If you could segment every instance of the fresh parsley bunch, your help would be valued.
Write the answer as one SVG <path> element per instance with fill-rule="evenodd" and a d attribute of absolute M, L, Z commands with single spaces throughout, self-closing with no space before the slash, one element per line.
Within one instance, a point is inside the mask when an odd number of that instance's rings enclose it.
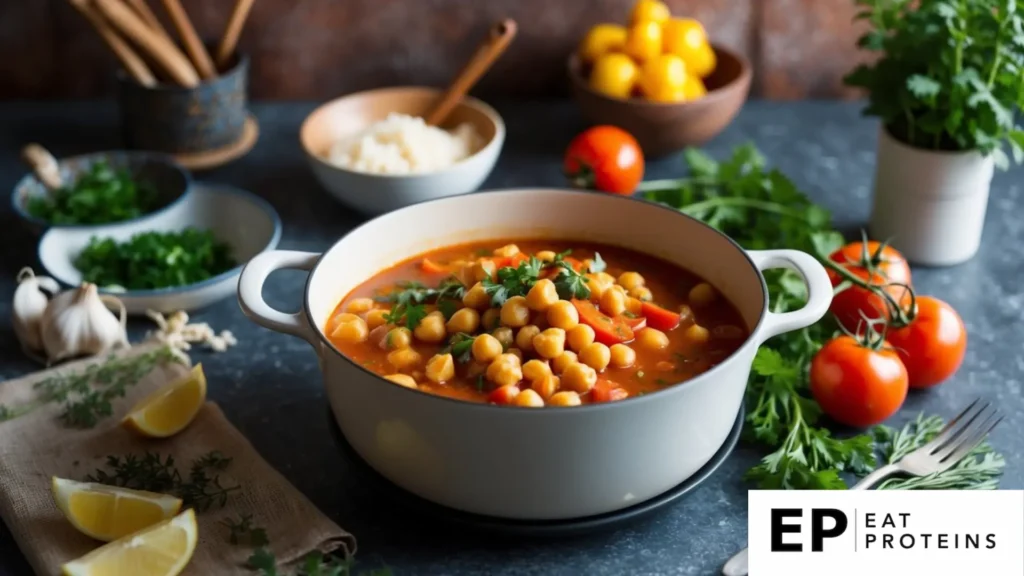
<path fill-rule="evenodd" d="M 876 62 L 859 66 L 843 80 L 846 84 L 867 89 L 869 102 L 864 114 L 879 117 L 893 137 L 916 148 L 954 151 L 977 150 L 983 154 L 992 154 L 997 166 L 1004 168 L 1010 163 L 1003 146 L 1008 145 L 1015 162 L 1024 161 L 1024 131 L 1017 125 L 1015 115 L 1024 102 L 1024 7 L 1014 0 L 854 0 L 861 9 L 856 18 L 870 22 L 870 30 L 859 39 L 859 47 L 882 54 Z"/>

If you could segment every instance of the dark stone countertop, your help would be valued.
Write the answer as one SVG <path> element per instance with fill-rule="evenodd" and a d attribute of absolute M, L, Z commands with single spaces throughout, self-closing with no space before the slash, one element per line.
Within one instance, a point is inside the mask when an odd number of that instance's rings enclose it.
<path fill-rule="evenodd" d="M 258 328 L 247 321 L 232 298 L 196 315 L 217 329 L 230 329 L 239 337 L 239 345 L 221 356 L 195 351 L 193 358 L 204 362 L 210 381 L 209 395 L 269 461 L 327 514 L 358 537 L 361 566 L 390 565 L 396 574 L 583 574 L 596 575 L 714 574 L 729 555 L 746 543 L 746 487 L 740 475 L 760 457 L 761 450 L 742 446 L 708 482 L 674 507 L 644 523 L 579 539 L 526 542 L 442 530 L 409 514 L 378 505 L 336 452 L 315 356 L 300 340 Z M 970 344 L 965 364 L 954 379 L 927 393 L 913 393 L 893 423 L 901 423 L 921 410 L 949 417 L 978 395 L 996 401 L 1007 417 L 992 439 L 1008 460 L 1003 488 L 1024 489 L 1024 357 L 1021 353 L 1024 267 L 1021 171 L 1015 170 L 995 177 L 982 250 L 972 261 L 954 268 L 914 270 L 915 287 L 953 303 L 967 324 Z M 804 190 L 833 211 L 841 228 L 855 230 L 867 219 L 877 124 L 860 117 L 857 103 L 750 103 L 726 132 L 706 147 L 714 156 L 725 155 L 734 145 L 751 140 Z M 281 248 L 321 251 L 362 219 L 336 203 L 321 189 L 306 166 L 297 139 L 299 124 L 314 104 L 255 104 L 262 132 L 256 149 L 241 161 L 196 177 L 243 187 L 265 197 L 278 209 L 285 225 Z M 40 141 L 59 156 L 118 147 L 116 114 L 112 103 L 0 104 L 0 182 L 8 191 L 25 170 L 18 162 L 18 148 L 28 141 Z M 571 103 L 514 103 L 499 107 L 509 130 L 503 154 L 484 188 L 564 186 L 559 166 L 562 150 L 583 125 Z M 7 327 L 16 271 L 23 265 L 36 265 L 35 240 L 19 228 L 6 200 L 0 209 L 4 240 L 0 248 L 0 316 Z M 288 271 L 272 278 L 266 290 L 270 303 L 286 309 L 298 307 L 303 277 Z M 0 331 L 0 378 L 14 377 L 35 368 L 19 354 L 12 330 Z M 0 574 L 30 573 L 7 531 L 0 528 Z M 681 174 L 681 160 L 674 157 L 650 163 L 648 179 Z"/>

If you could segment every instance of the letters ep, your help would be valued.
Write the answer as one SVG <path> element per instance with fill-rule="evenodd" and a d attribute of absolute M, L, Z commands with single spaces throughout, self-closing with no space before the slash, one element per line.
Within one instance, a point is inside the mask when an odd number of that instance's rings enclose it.
<path fill-rule="evenodd" d="M 799 542 L 784 542 L 784 534 L 799 534 L 803 530 L 800 522 L 786 522 L 787 519 L 803 517 L 803 510 L 798 508 L 771 509 L 771 552 L 803 552 L 803 544 Z M 847 516 L 840 509 L 811 509 L 811 550 L 820 553 L 823 549 L 823 543 L 826 538 L 834 538 L 843 534 L 848 526 Z M 834 526 L 827 529 L 824 526 L 825 517 L 834 520 Z"/>

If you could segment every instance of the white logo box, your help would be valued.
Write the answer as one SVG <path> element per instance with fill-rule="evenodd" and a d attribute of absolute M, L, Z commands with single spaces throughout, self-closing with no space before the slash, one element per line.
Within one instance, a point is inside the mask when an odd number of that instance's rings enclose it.
<path fill-rule="evenodd" d="M 751 576 L 983 576 L 1024 576 L 1024 491 L 753 491 L 749 491 L 749 563 Z"/>

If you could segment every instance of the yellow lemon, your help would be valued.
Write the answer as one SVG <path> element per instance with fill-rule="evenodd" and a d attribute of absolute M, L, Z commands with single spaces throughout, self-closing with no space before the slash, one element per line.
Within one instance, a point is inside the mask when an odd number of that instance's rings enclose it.
<path fill-rule="evenodd" d="M 194 512 L 190 509 L 179 515 L 109 543 L 78 559 L 63 565 L 62 570 L 65 576 L 176 576 L 185 568 L 192 556 L 196 545 L 198 532 Z"/>
<path fill-rule="evenodd" d="M 589 63 L 606 53 L 620 50 L 624 47 L 627 35 L 627 31 L 625 27 L 613 24 L 598 24 L 590 29 L 580 44 L 579 53 L 582 60 Z"/>
<path fill-rule="evenodd" d="M 666 4 L 658 0 L 638 0 L 634 6 L 631 13 L 630 19 L 632 23 L 651 21 L 661 24 L 668 20 L 671 16 L 670 11 Z"/>
<path fill-rule="evenodd" d="M 683 91 L 686 101 L 695 100 L 701 98 L 707 94 L 707 90 L 705 85 L 701 79 L 695 76 L 687 76 L 683 86 Z"/>
<path fill-rule="evenodd" d="M 122 422 L 124 426 L 148 437 L 159 438 L 170 437 L 184 429 L 194 418 L 205 402 L 206 394 L 206 380 L 201 364 L 197 364 L 187 376 L 166 385 L 145 398 L 135 405 Z"/>
<path fill-rule="evenodd" d="M 157 523 L 178 513 L 183 501 L 174 496 L 91 483 L 86 483 L 53 477 L 51 487 L 55 503 L 72 525 L 86 535 L 105 542 L 117 539 Z"/>
<path fill-rule="evenodd" d="M 630 97 L 637 80 L 638 68 L 632 59 L 622 53 L 608 53 L 598 58 L 590 75 L 589 84 L 594 90 L 610 97 L 626 99 Z"/>

